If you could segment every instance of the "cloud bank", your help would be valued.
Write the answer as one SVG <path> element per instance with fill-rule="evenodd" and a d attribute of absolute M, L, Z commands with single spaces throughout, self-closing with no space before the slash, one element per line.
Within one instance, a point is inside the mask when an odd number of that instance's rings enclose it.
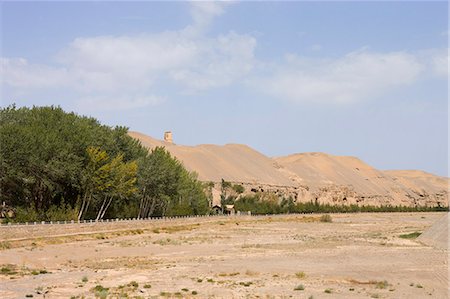
<path fill-rule="evenodd" d="M 286 56 L 284 64 L 278 66 L 267 76 L 255 79 L 252 84 L 256 89 L 259 85 L 262 91 L 279 98 L 295 102 L 321 102 L 348 103 L 367 99 L 396 87 L 413 83 L 417 80 L 424 67 L 415 56 L 405 52 L 377 53 L 361 50 L 363 51 L 352 52 L 342 57 L 334 59 L 312 59 L 302 58 L 292 54 Z"/>

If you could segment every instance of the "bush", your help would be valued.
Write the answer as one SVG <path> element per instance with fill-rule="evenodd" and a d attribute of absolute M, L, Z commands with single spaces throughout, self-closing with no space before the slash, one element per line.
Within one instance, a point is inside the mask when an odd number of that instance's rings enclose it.
<path fill-rule="evenodd" d="M 16 210 L 16 216 L 14 219 L 10 219 L 11 222 L 16 222 L 21 223 L 28 222 L 51 221 L 64 221 L 77 220 L 78 213 L 78 209 L 74 208 L 67 204 L 63 201 L 58 205 L 51 205 L 48 210 L 42 210 L 39 212 L 33 207 L 24 208 L 19 206 Z"/>
<path fill-rule="evenodd" d="M 294 290 L 297 290 L 295 291 L 300 290 L 301 290 L 301 291 L 305 289 L 305 287 L 301 284 L 294 288 Z"/>
<path fill-rule="evenodd" d="M 127 285 L 134 288 L 136 288 L 140 285 L 135 281 L 132 281 Z"/>
<path fill-rule="evenodd" d="M 232 189 L 238 194 L 242 194 L 245 190 L 245 189 L 242 185 L 236 184 L 232 186 Z"/>
<path fill-rule="evenodd" d="M 320 218 L 320 222 L 322 222 L 331 223 L 332 221 L 332 217 L 330 215 L 326 214 L 324 216 L 323 214 Z"/>
<path fill-rule="evenodd" d="M 45 220 L 48 221 L 64 221 L 77 220 L 78 214 L 78 210 L 77 208 L 73 208 L 68 204 L 66 204 L 63 199 L 59 205 L 51 205 L 49 209 L 45 212 Z"/>
<path fill-rule="evenodd" d="M 389 285 L 389 284 L 385 279 L 384 281 L 380 281 L 376 283 L 376 288 L 379 289 L 386 289 Z"/>
<path fill-rule="evenodd" d="M 403 234 L 398 237 L 405 239 L 414 239 L 420 236 L 422 234 L 419 232 L 412 232 L 414 233 L 404 234 Z"/>

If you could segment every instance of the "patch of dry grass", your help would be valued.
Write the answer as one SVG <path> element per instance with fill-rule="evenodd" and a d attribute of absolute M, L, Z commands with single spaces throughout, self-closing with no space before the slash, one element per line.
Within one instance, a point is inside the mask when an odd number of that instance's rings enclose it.
<path fill-rule="evenodd" d="M 0 242 L 0 250 L 5 249 L 25 247 L 32 247 L 31 249 L 38 247 L 42 247 L 46 245 L 54 245 L 75 242 L 93 240 L 111 239 L 122 236 L 142 234 L 144 233 L 144 229 L 125 229 L 127 230 L 112 231 L 98 232 L 80 233 L 76 233 L 69 235 L 41 237 L 38 237 L 20 240 L 16 240 L 4 241 Z M 1 246 L 2 243 L 8 245 Z"/>
<path fill-rule="evenodd" d="M 240 274 L 240 272 L 234 272 L 230 273 L 220 273 L 217 275 L 223 277 L 230 276 L 236 276 Z"/>
<path fill-rule="evenodd" d="M 182 231 L 190 231 L 195 229 L 199 227 L 201 225 L 198 223 L 194 224 L 186 225 L 180 225 L 168 226 L 160 227 L 158 228 L 159 232 L 172 233 L 174 233 Z"/>
<path fill-rule="evenodd" d="M 89 268 L 94 270 L 115 269 L 159 269 L 158 265 L 161 266 L 162 262 L 156 259 L 152 259 L 148 257 L 114 257 L 116 258 L 111 258 L 92 260 L 87 260 L 80 263 L 69 263 L 68 266 L 73 267 L 82 267 Z"/>
<path fill-rule="evenodd" d="M 250 276 L 258 276 L 259 274 L 259 272 L 254 271 L 250 270 L 246 270 L 245 275 Z"/>
<path fill-rule="evenodd" d="M 45 269 L 31 269 L 27 267 L 19 267 L 18 265 L 12 264 L 3 264 L 5 265 L 0 265 L 0 276 L 9 276 L 11 279 L 21 277 L 28 275 L 38 275 L 51 273 Z"/>
<path fill-rule="evenodd" d="M 381 281 L 373 280 L 365 281 L 361 281 L 354 279 L 349 279 L 348 282 L 352 284 L 363 285 L 372 285 L 376 287 L 378 289 L 385 289 L 391 285 L 385 280 Z"/>

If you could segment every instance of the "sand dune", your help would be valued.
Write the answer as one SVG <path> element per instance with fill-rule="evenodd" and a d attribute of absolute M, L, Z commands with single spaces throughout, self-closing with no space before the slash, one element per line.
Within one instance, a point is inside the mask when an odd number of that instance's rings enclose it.
<path fill-rule="evenodd" d="M 222 179 L 229 181 L 238 182 L 270 184 L 284 186 L 292 186 L 296 184 L 274 166 L 275 162 L 271 159 L 245 145 L 229 144 L 222 146 L 212 145 L 185 146 L 172 144 L 154 139 L 140 133 L 130 132 L 130 136 L 140 140 L 143 145 L 149 148 L 160 146 L 164 146 L 169 152 L 180 160 L 188 170 L 198 172 L 200 180 L 218 182 Z"/>
<path fill-rule="evenodd" d="M 295 173 L 300 179 L 302 183 L 313 188 L 317 188 L 327 185 L 340 185 L 353 186 L 354 190 L 358 192 L 378 194 L 385 194 L 396 185 L 392 177 L 368 165 L 356 157 L 341 156 L 337 156 L 321 153 L 305 153 L 301 154 L 296 154 L 285 157 L 274 158 L 280 165 Z"/>
<path fill-rule="evenodd" d="M 168 151 L 182 162 L 186 168 L 199 174 L 199 179 L 205 181 L 220 182 L 222 178 L 228 181 L 244 183 L 246 187 L 254 189 L 254 185 L 261 189 L 264 185 L 288 187 L 289 195 L 295 194 L 296 199 L 305 201 L 318 198 L 327 203 L 341 203 L 345 201 L 349 203 L 372 204 L 415 205 L 448 205 L 448 187 L 449 179 L 433 175 L 422 171 L 408 170 L 384 171 L 378 170 L 355 157 L 330 155 L 325 153 L 305 153 L 295 154 L 283 157 L 270 158 L 247 146 L 238 144 L 185 146 L 170 143 L 158 140 L 137 132 L 128 133 L 150 149 L 159 146 L 164 146 Z"/>

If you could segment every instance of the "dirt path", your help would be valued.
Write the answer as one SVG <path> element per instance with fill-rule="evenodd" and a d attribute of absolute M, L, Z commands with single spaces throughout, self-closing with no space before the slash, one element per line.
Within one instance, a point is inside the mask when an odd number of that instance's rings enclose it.
<path fill-rule="evenodd" d="M 0 250 L 0 262 L 2 266 L 0 298 L 24 298 L 27 294 L 41 299 L 45 293 L 46 298 L 86 298 L 123 296 L 148 298 L 155 297 L 212 298 L 401 298 L 448 298 L 448 252 L 423 245 L 414 239 L 403 239 L 400 235 L 423 231 L 443 215 L 439 213 L 382 213 L 376 214 L 332 214 L 333 223 L 322 223 L 311 217 L 293 216 L 229 218 L 181 220 L 168 223 L 142 223 L 139 227 L 103 226 L 80 228 L 80 236 L 75 228 L 71 228 L 69 236 L 60 236 L 68 232 L 57 228 L 48 228 L 48 235 L 58 236 L 46 239 L 44 227 L 33 232 L 25 242 L 11 241 L 13 235 L 8 235 L 10 244 L 18 247 Z M 26 231 L 15 235 L 20 239 L 27 235 Z"/>

